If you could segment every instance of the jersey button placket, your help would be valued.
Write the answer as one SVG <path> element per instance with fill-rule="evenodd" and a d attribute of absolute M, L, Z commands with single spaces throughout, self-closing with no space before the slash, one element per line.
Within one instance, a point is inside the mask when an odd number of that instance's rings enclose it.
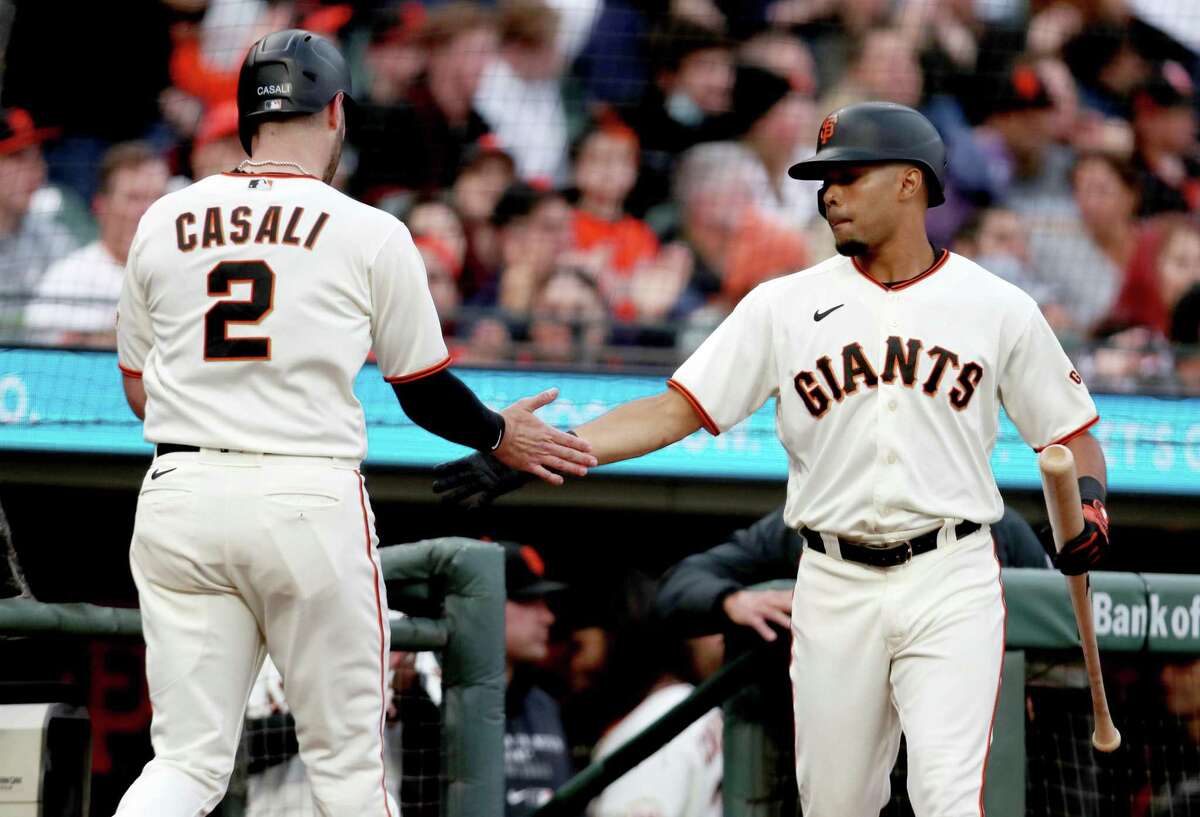
<path fill-rule="evenodd" d="M 894 395 L 895 384 L 886 383 L 882 378 L 887 354 L 887 337 L 898 334 L 900 324 L 896 314 L 898 305 L 895 293 L 889 289 L 884 295 L 882 330 L 879 335 L 877 348 L 879 352 L 879 382 L 877 396 L 877 426 L 883 439 L 888 442 L 879 448 L 880 462 L 884 468 L 875 493 L 875 511 L 881 522 L 892 510 L 880 496 L 880 488 L 891 496 L 899 489 L 895 483 L 898 478 L 898 471 L 895 467 L 898 458 L 895 450 L 891 447 L 898 438 L 897 421 L 898 401 Z"/>

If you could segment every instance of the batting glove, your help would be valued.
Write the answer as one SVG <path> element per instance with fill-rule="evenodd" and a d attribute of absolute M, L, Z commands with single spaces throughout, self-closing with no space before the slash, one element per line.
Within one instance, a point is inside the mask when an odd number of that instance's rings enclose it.
<path fill-rule="evenodd" d="M 463 458 L 435 466 L 433 490 L 441 502 L 467 508 L 480 508 L 489 505 L 499 497 L 516 490 L 538 478 L 533 475 L 507 466 L 490 454 L 478 452 Z"/>
<path fill-rule="evenodd" d="M 1093 499 L 1090 503 L 1082 505 L 1085 524 L 1081 533 L 1064 544 L 1060 553 L 1050 555 L 1055 565 L 1064 575 L 1080 575 L 1095 569 L 1104 559 L 1111 548 L 1109 536 L 1109 519 L 1104 505 L 1099 499 Z"/>

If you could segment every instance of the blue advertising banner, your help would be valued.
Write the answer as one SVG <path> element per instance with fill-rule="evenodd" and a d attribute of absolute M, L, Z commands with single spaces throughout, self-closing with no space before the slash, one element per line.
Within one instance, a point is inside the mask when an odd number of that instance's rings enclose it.
<path fill-rule="evenodd" d="M 148 455 L 151 447 L 142 440 L 141 425 L 125 405 L 114 353 L 31 349 L 1 349 L 0 354 L 0 449 L 73 453 Z M 1139 395 L 1096 395 L 1102 421 L 1093 431 L 1104 446 L 1108 462 L 1110 491 L 1200 496 L 1200 398 L 1163 398 Z M 633 461 L 604 466 L 603 473 L 675 478 L 782 480 L 787 476 L 786 456 L 774 433 L 774 404 L 769 404 L 734 429 L 715 438 L 702 431 L 666 449 Z M 489 405 L 498 408 L 554 385 L 561 388 L 560 398 L 539 413 L 546 421 L 562 427 L 576 426 L 623 402 L 658 392 L 665 386 L 662 376 L 465 369 L 455 370 Z M 355 389 L 368 417 L 369 464 L 423 469 L 463 454 L 464 449 L 428 434 L 409 421 L 373 365 L 367 365 L 359 375 Z M 993 467 L 1000 487 L 1034 489 L 1040 486 L 1034 454 L 1019 437 L 1013 424 L 1003 417 L 993 456 Z"/>

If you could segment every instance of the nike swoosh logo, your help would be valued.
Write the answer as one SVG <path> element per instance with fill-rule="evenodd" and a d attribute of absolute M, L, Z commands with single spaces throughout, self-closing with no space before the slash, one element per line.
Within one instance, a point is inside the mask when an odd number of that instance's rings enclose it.
<path fill-rule="evenodd" d="M 815 311 L 813 318 L 815 322 L 819 322 L 832 313 L 843 306 L 845 304 L 840 304 L 823 312 L 819 310 Z"/>
<path fill-rule="evenodd" d="M 154 480 L 177 469 L 175 468 L 168 469 L 160 470 L 155 470 L 151 475 L 151 479 Z"/>

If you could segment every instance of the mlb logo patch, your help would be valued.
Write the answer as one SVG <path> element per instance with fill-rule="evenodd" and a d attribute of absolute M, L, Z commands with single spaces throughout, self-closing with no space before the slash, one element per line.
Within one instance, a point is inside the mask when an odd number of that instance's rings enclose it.
<path fill-rule="evenodd" d="M 263 111 L 281 110 L 283 106 L 283 100 L 279 99 L 272 99 L 264 101 Z"/>
<path fill-rule="evenodd" d="M 249 181 L 249 189 L 267 190 L 271 190 L 273 186 L 272 179 L 256 178 Z"/>

